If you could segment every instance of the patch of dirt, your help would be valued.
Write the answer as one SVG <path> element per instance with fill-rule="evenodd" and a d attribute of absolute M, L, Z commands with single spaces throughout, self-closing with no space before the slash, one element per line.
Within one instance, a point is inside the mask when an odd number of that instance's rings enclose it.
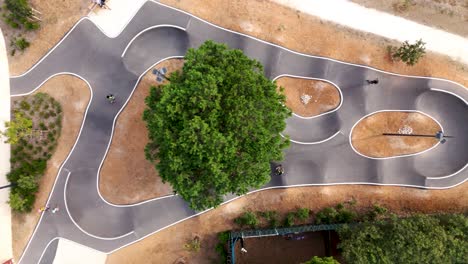
<path fill-rule="evenodd" d="M 30 6 L 42 13 L 40 17 L 42 21 L 38 30 L 29 32 L 24 32 L 20 30 L 15 30 L 10 27 L 0 18 L 0 26 L 3 32 L 8 51 L 9 69 L 11 75 L 18 75 L 26 71 L 53 47 L 63 36 L 81 17 L 86 15 L 89 11 L 87 8 L 89 1 L 81 0 L 63 0 L 57 1 L 35 0 L 29 0 Z M 20 35 L 26 39 L 32 44 L 23 52 L 17 51 L 13 57 L 10 53 L 12 47 L 9 47 L 11 39 Z M 4 0 L 0 0 L 0 5 L 3 5 Z"/>
<path fill-rule="evenodd" d="M 220 261 L 215 251 L 215 247 L 218 242 L 217 233 L 237 227 L 233 224 L 233 220 L 246 210 L 257 211 L 275 210 L 283 215 L 300 207 L 310 208 L 314 213 L 326 207 L 334 206 L 339 203 L 356 200 L 355 207 L 358 211 L 376 204 L 383 206 L 394 212 L 403 215 L 410 213 L 467 212 L 468 207 L 468 183 L 446 190 L 426 190 L 410 188 L 353 185 L 343 186 L 308 187 L 271 190 L 259 192 L 241 198 L 208 212 L 175 225 L 150 236 L 139 242 L 126 247 L 109 255 L 106 264 L 157 263 L 176 263 L 179 259 L 191 260 L 186 263 L 214 263 Z M 190 239 L 197 235 L 201 238 L 201 250 L 197 253 L 189 252 L 182 246 Z"/>
<path fill-rule="evenodd" d="M 90 92 L 86 84 L 81 80 L 72 76 L 63 75 L 54 77 L 45 83 L 36 93 L 40 92 L 47 93 L 61 104 L 63 113 L 62 124 L 62 130 L 57 142 L 57 147 L 51 158 L 48 162 L 46 171 L 39 183 L 39 190 L 36 195 L 36 199 L 32 212 L 22 214 L 12 212 L 12 222 L 13 252 L 15 260 L 18 261 L 39 219 L 40 215 L 38 212 L 39 208 L 44 206 L 54 183 L 60 166 L 67 156 L 76 140 L 80 128 L 83 120 L 85 110 L 90 98 Z"/>
<path fill-rule="evenodd" d="M 128 104 L 118 117 L 110 149 L 107 155 L 100 174 L 99 188 L 101 193 L 106 200 L 112 203 L 119 204 L 131 204 L 157 197 L 172 194 L 172 189 L 169 183 L 164 184 L 153 164 L 145 159 L 144 149 L 148 141 L 148 133 L 146 128 L 146 124 L 142 119 L 143 112 L 146 108 L 145 99 L 149 94 L 151 85 L 157 85 L 156 78 L 151 69 L 142 79 L 138 85 Z M 177 59 L 171 59 L 156 65 L 156 68 L 166 67 L 168 74 L 183 67 L 183 60 Z"/>
<path fill-rule="evenodd" d="M 351 0 L 354 2 L 364 6 L 393 14 L 428 26 L 437 28 L 460 35 L 464 37 L 468 37 L 468 27 L 465 26 L 468 22 L 468 2 L 464 0 L 384 0 Z"/>
<path fill-rule="evenodd" d="M 286 104 L 294 113 L 304 117 L 311 117 L 328 112 L 338 107 L 341 99 L 340 94 L 337 88 L 331 84 L 323 81 L 312 80 L 299 78 L 286 77 L 277 78 L 277 85 L 283 87 L 286 97 Z"/>
<path fill-rule="evenodd" d="M 352 132 L 352 143 L 355 149 L 360 153 L 367 156 L 379 158 L 396 156 L 421 152 L 434 146 L 439 141 L 434 137 L 430 138 L 424 137 L 392 136 L 386 136 L 381 134 L 386 133 L 409 134 L 430 135 L 434 135 L 439 131 L 441 131 L 441 127 L 430 117 L 420 113 L 404 112 L 381 112 L 369 116 L 360 121 L 354 128 Z"/>

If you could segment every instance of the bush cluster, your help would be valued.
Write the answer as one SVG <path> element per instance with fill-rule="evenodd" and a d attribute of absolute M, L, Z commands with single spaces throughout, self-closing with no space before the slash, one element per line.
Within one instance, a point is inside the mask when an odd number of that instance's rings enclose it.
<path fill-rule="evenodd" d="M 14 116 L 7 126 L 7 131 L 0 133 L 5 136 L 12 145 L 11 152 L 11 171 L 7 176 L 8 180 L 13 184 L 10 194 L 9 204 L 13 210 L 20 212 L 27 212 L 31 210 L 35 201 L 35 195 L 38 190 L 38 181 L 45 171 L 47 162 L 57 145 L 57 139 L 60 134 L 62 114 L 60 104 L 47 94 L 39 93 L 35 95 L 26 97 L 20 101 L 15 101 L 13 105 L 13 110 Z M 54 114 L 52 118 L 44 119 L 39 114 L 41 109 L 50 109 Z M 42 139 L 38 137 L 37 131 L 47 134 L 46 138 Z M 23 129 L 26 125 L 22 120 L 29 120 L 29 129 Z"/>
<path fill-rule="evenodd" d="M 39 23 L 33 21 L 33 14 L 32 9 L 29 5 L 28 0 L 5 0 L 4 8 L 8 10 L 2 14 L 6 23 L 13 28 L 18 29 L 22 27 L 27 30 L 35 30 L 39 28 Z"/>

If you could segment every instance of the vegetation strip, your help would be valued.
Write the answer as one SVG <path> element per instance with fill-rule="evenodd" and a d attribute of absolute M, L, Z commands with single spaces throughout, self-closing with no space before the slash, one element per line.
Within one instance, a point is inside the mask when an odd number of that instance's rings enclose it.
<path fill-rule="evenodd" d="M 57 140 L 60 135 L 62 123 L 62 110 L 61 106 L 55 99 L 44 93 L 38 93 L 13 102 L 12 121 L 6 124 L 6 129 L 2 134 L 12 146 L 11 153 L 11 172 L 6 176 L 13 185 L 10 195 L 9 203 L 12 209 L 21 212 L 27 212 L 31 210 L 35 200 L 35 195 L 39 188 L 38 181 L 45 171 L 47 163 L 55 149 L 57 145 Z"/>

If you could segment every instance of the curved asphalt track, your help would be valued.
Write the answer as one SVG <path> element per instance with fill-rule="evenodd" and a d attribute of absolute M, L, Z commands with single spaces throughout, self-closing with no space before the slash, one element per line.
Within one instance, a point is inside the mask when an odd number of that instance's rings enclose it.
<path fill-rule="evenodd" d="M 283 164 L 286 173 L 280 177 L 276 176 L 261 189 L 311 185 L 356 184 L 397 185 L 433 189 L 449 188 L 462 183 L 468 178 L 467 162 L 468 158 L 468 89 L 448 80 L 397 75 L 366 67 L 298 53 L 237 33 L 220 28 L 188 14 L 155 2 L 146 2 L 117 38 L 109 38 L 88 19 L 81 19 L 56 47 L 30 70 L 21 76 L 11 78 L 11 95 L 16 96 L 30 93 L 55 74 L 73 74 L 88 82 L 92 95 L 79 137 L 73 149 L 61 168 L 49 200 L 51 206 L 58 205 L 62 210 L 56 214 L 43 214 L 31 240 L 21 258 L 20 263 L 40 263 L 49 263 L 57 244 L 53 238 L 65 238 L 104 252 L 111 252 L 141 239 L 159 230 L 200 213 L 192 210 L 177 196 L 169 196 L 133 205 L 115 206 L 103 200 L 99 193 L 97 184 L 100 167 L 109 147 L 116 117 L 125 105 L 142 75 L 156 63 L 169 57 L 182 57 L 189 47 L 197 47 L 207 39 L 226 43 L 232 48 L 242 49 L 247 55 L 260 61 L 265 66 L 265 75 L 272 79 L 281 75 L 287 75 L 328 80 L 342 91 L 342 104 L 337 110 L 318 117 L 305 119 L 295 115 L 288 119 L 285 133 L 294 141 L 286 152 Z M 422 111 L 439 121 L 447 134 L 455 136 L 446 143 L 421 154 L 406 157 L 383 159 L 370 159 L 357 154 L 350 145 L 349 135 L 354 124 L 365 115 L 386 109 Z M 116 94 L 117 102 L 109 106 L 104 96 L 109 93 Z M 377 86 L 364 85 L 366 79 L 379 78 L 380 82 Z M 236 198 L 228 195 L 226 201 Z"/>

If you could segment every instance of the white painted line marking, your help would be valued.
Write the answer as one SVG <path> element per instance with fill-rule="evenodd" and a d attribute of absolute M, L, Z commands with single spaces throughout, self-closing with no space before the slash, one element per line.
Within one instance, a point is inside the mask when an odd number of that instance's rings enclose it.
<path fill-rule="evenodd" d="M 157 28 L 175 28 L 181 30 L 185 32 L 186 30 L 186 29 L 179 26 L 168 24 L 160 24 L 162 25 L 157 25 L 149 27 L 141 31 L 132 38 L 127 45 L 124 50 L 121 56 L 122 59 L 124 57 L 126 53 L 128 48 L 129 48 L 136 38 L 137 38 L 142 34 L 150 30 Z"/>

